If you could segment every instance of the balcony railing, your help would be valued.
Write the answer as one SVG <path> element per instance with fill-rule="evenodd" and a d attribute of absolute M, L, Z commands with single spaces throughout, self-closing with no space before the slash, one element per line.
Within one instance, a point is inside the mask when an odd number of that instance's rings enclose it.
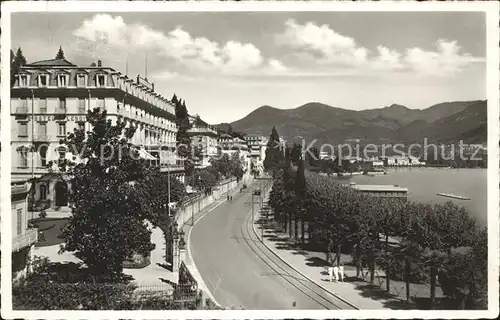
<path fill-rule="evenodd" d="M 33 228 L 31 229 L 27 229 L 24 234 L 18 235 L 13 236 L 12 243 L 12 252 L 16 252 L 26 247 L 30 246 L 38 241 L 38 229 Z"/>
<path fill-rule="evenodd" d="M 26 107 L 17 107 L 16 109 L 16 113 L 19 114 L 27 114 L 28 112 L 28 108 Z"/>
<path fill-rule="evenodd" d="M 42 134 L 38 134 L 40 135 L 35 135 L 33 139 L 34 141 L 39 142 L 49 142 L 50 140 L 50 136 Z"/>

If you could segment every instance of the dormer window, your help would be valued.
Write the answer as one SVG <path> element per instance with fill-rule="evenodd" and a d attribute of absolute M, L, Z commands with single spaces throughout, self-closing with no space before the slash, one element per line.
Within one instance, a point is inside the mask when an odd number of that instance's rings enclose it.
<path fill-rule="evenodd" d="M 105 75 L 103 74 L 98 74 L 96 77 L 96 86 L 99 87 L 105 87 Z"/>
<path fill-rule="evenodd" d="M 66 87 L 67 85 L 67 80 L 65 79 L 67 79 L 66 75 L 62 74 L 59 74 L 57 77 L 57 82 L 59 87 Z"/>
<path fill-rule="evenodd" d="M 24 74 L 20 75 L 19 76 L 19 86 L 22 87 L 27 87 L 28 85 L 28 75 Z"/>
<path fill-rule="evenodd" d="M 77 83 L 77 87 L 85 87 L 86 81 L 85 82 L 86 78 L 86 75 L 84 74 L 78 74 L 77 77 L 76 81 Z"/>
<path fill-rule="evenodd" d="M 48 75 L 44 74 L 43 75 L 39 75 L 38 78 L 38 86 L 41 87 L 46 87 L 48 84 Z"/>

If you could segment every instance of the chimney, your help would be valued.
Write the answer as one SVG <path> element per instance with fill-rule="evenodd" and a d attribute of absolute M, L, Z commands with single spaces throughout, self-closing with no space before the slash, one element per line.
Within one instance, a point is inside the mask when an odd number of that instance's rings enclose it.
<path fill-rule="evenodd" d="M 152 91 L 154 91 L 154 83 L 152 83 Z"/>
<path fill-rule="evenodd" d="M 97 65 L 98 67 L 102 67 L 102 63 L 101 60 L 98 60 Z"/>
<path fill-rule="evenodd" d="M 96 66 L 95 62 L 92 62 L 90 66 L 92 67 L 96 67 Z"/>
<path fill-rule="evenodd" d="M 140 82 L 140 75 L 137 75 L 137 84 L 141 83 Z"/>

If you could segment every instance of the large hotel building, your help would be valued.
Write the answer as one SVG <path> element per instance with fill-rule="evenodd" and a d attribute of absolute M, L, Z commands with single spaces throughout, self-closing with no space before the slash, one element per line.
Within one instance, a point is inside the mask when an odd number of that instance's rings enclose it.
<path fill-rule="evenodd" d="M 155 92 L 154 85 L 145 78 L 132 79 L 111 68 L 102 66 L 101 61 L 88 66 L 77 66 L 64 59 L 53 59 L 33 63 L 22 66 L 11 91 L 11 129 L 12 181 L 24 181 L 36 177 L 42 177 L 34 187 L 34 202 L 44 208 L 68 206 L 69 178 L 57 173 L 57 165 L 51 171 L 47 166 L 50 160 L 56 163 L 60 160 L 73 156 L 67 146 L 60 144 L 59 140 L 78 127 L 90 130 L 90 124 L 86 122 L 87 111 L 96 108 L 106 110 L 108 118 L 114 123 L 119 120 L 125 122 L 127 126 L 137 127 L 131 142 L 140 148 L 140 154 L 146 159 L 163 167 L 163 171 L 169 171 L 182 180 L 183 163 L 176 158 L 174 152 L 177 131 L 174 106 L 169 100 Z"/>

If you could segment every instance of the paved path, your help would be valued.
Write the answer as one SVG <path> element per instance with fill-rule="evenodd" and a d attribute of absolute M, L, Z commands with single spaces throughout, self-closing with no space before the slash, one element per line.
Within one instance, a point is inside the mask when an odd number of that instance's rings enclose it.
<path fill-rule="evenodd" d="M 164 287 L 172 287 L 163 280 L 166 280 L 177 283 L 178 279 L 177 273 L 173 273 L 158 264 L 164 264 L 165 247 L 163 233 L 160 228 L 154 228 L 152 231 L 151 241 L 156 245 L 154 250 L 151 253 L 151 264 L 143 268 L 137 269 L 127 269 L 125 268 L 123 272 L 134 277 L 134 281 L 138 286 Z M 34 252 L 35 256 L 48 257 L 51 262 L 69 263 L 70 262 L 79 263 L 82 261 L 71 252 L 66 252 L 59 255 L 59 244 L 55 245 L 42 247 L 36 247 Z"/>
<path fill-rule="evenodd" d="M 155 244 L 155 248 L 152 252 L 151 250 L 150 263 L 147 267 L 136 269 L 124 269 L 124 273 L 133 276 L 137 285 L 142 286 L 169 286 L 169 284 L 165 281 L 177 283 L 178 281 L 178 274 L 172 272 L 165 267 L 165 242 L 162 230 L 158 227 L 152 229 L 151 241 Z"/>
<path fill-rule="evenodd" d="M 246 192 L 234 194 L 232 202 L 224 202 L 214 209 L 195 224 L 192 231 L 190 244 L 193 258 L 197 268 L 206 285 L 217 301 L 225 307 L 237 309 L 353 309 L 318 286 L 291 268 L 262 244 L 253 231 L 252 227 L 251 206 L 248 202 L 252 199 L 248 188 Z"/>

